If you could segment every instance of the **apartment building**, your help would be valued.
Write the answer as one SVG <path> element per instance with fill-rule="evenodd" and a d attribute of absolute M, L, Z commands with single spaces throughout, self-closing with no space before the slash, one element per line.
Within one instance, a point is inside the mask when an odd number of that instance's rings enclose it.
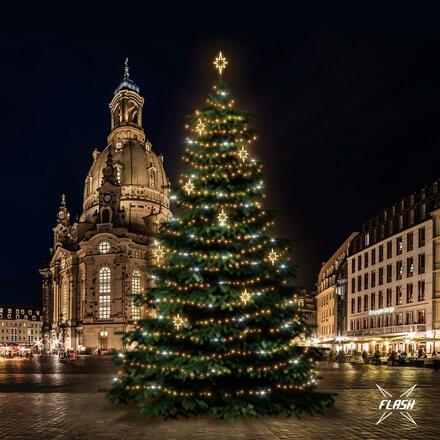
<path fill-rule="evenodd" d="M 382 211 L 363 225 L 362 230 L 350 244 L 348 260 L 348 291 L 346 341 L 359 350 L 365 350 L 372 352 L 377 349 L 388 352 L 391 350 L 412 352 L 421 347 L 428 353 L 440 350 L 440 224 L 439 179 L 432 184 L 404 198 L 389 208 Z"/>

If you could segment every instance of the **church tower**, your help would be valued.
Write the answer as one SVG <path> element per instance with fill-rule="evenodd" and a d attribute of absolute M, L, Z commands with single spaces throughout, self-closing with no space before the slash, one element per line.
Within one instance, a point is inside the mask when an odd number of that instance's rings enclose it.
<path fill-rule="evenodd" d="M 116 90 L 110 103 L 110 130 L 105 148 L 101 151 L 96 147 L 92 153 L 92 164 L 85 180 L 83 210 L 78 220 L 72 224 L 63 194 L 54 230 L 54 239 L 48 264 L 40 270 L 43 280 L 44 323 L 46 348 L 75 348 L 79 350 L 122 348 L 122 334 L 147 312 L 136 306 L 134 298 L 146 290 L 146 279 L 153 257 L 154 239 L 158 226 L 171 218 L 169 195 L 169 183 L 163 167 L 163 156 L 156 155 L 144 132 L 142 117 L 144 101 L 139 88 L 130 77 L 128 63 L 126 59 L 123 78 Z"/>

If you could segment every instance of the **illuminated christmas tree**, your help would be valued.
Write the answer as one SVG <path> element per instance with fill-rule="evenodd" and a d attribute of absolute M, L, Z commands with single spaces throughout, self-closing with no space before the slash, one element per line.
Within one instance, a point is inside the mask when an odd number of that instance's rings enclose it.
<path fill-rule="evenodd" d="M 110 395 L 111 400 L 119 402 L 137 401 L 146 415 L 172 417 L 211 413 L 221 418 L 251 415 L 276 414 L 293 414 L 318 411 L 332 403 L 332 397 L 316 391 L 315 363 L 318 354 L 303 342 L 310 334 L 310 328 L 298 308 L 293 296 L 295 268 L 289 261 L 286 242 L 272 238 L 270 231 L 274 216 L 262 206 L 263 191 L 263 166 L 252 157 L 250 146 L 257 136 L 248 126 L 249 114 L 234 109 L 235 103 L 220 76 L 228 63 L 220 52 L 214 63 L 220 74 L 203 110 L 196 111 L 187 126 L 189 133 L 183 158 L 185 166 L 173 197 L 179 207 L 179 215 L 162 227 L 154 253 L 157 265 L 152 274 L 155 287 L 139 299 L 139 304 L 147 305 L 151 300 L 157 308 L 157 316 L 139 321 L 135 330 L 127 335 L 126 342 L 130 349 L 119 355 L 120 371 Z"/>

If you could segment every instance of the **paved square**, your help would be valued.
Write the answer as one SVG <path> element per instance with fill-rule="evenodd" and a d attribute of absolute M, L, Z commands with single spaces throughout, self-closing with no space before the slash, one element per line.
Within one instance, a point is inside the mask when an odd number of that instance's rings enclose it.
<path fill-rule="evenodd" d="M 322 369 L 321 389 L 338 393 L 336 404 L 322 416 L 294 418 L 277 418 L 243 419 L 230 422 L 223 422 L 204 417 L 186 420 L 168 421 L 144 418 L 138 414 L 136 407 L 114 406 L 107 402 L 102 389 L 109 386 L 113 367 L 109 359 L 80 359 L 77 365 L 60 365 L 56 359 L 49 359 L 42 364 L 35 360 L 9 361 L 0 361 L 0 412 L 1 418 L 0 439 L 21 439 L 28 436 L 34 439 L 190 439 L 248 439 L 252 440 L 289 439 L 412 439 L 432 439 L 440 437 L 440 422 L 438 416 L 440 405 L 440 372 L 426 369 L 345 365 L 341 367 L 330 365 Z M 412 385 L 418 384 L 412 395 L 416 400 L 416 405 L 411 414 L 419 425 L 415 426 L 404 420 L 397 411 L 379 426 L 374 426 L 382 412 L 378 410 L 378 403 L 382 397 L 374 383 L 379 384 L 396 396 Z"/>

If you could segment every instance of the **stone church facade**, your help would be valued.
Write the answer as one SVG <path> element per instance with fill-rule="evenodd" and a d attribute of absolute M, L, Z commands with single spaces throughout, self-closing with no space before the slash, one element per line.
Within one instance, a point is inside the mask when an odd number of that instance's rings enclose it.
<path fill-rule="evenodd" d="M 48 263 L 40 270 L 43 288 L 44 338 L 47 348 L 73 348 L 81 350 L 87 348 L 122 349 L 122 335 L 138 319 L 144 316 L 148 311 L 134 303 L 135 296 L 146 292 L 148 268 L 154 263 L 155 234 L 160 223 L 170 219 L 169 182 L 164 171 L 163 157 L 154 153 L 151 143 L 146 139 L 142 124 L 142 112 L 144 101 L 139 92 L 139 87 L 132 81 L 126 64 L 123 80 L 116 90 L 110 103 L 111 131 L 107 139 L 107 146 L 101 151 L 93 150 L 93 162 L 85 180 L 82 215 L 73 223 L 63 194 L 57 218 L 57 223 L 53 230 L 53 245 Z"/>

